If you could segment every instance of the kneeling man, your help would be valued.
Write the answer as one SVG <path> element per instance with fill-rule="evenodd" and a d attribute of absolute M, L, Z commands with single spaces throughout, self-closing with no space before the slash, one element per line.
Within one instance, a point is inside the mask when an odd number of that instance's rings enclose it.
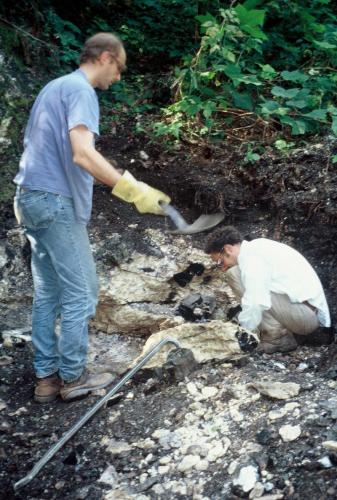
<path fill-rule="evenodd" d="M 321 283 L 315 271 L 306 259 L 297 251 L 285 244 L 264 238 L 260 238 L 250 241 L 246 241 L 235 227 L 227 226 L 216 231 L 208 240 L 206 251 L 212 258 L 226 273 L 227 280 L 242 308 L 238 318 L 240 324 L 249 330 L 258 329 L 260 334 L 260 343 L 259 350 L 268 353 L 291 351 L 297 347 L 297 343 L 293 334 L 302 335 L 308 335 L 314 332 L 319 326 L 330 327 L 330 313 Z"/>

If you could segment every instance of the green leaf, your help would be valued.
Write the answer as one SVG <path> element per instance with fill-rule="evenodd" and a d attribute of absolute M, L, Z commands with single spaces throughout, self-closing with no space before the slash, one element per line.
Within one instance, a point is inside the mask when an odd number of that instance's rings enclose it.
<path fill-rule="evenodd" d="M 263 25 L 265 14 L 265 10 L 247 10 L 244 6 L 239 4 L 239 5 L 233 9 L 236 13 L 240 22 L 240 28 L 255 38 L 263 40 L 267 40 L 268 38 L 259 27 Z"/>
<path fill-rule="evenodd" d="M 202 111 L 205 118 L 208 119 L 212 116 L 213 113 L 216 109 L 216 103 L 212 101 L 208 101 L 207 103 L 203 105 L 203 107 Z"/>
<path fill-rule="evenodd" d="M 337 163 L 337 155 L 334 155 L 332 158 L 332 163 Z"/>
<path fill-rule="evenodd" d="M 294 98 L 298 93 L 299 91 L 299 88 L 285 89 L 282 87 L 278 86 L 275 86 L 271 89 L 271 93 L 274 95 L 278 97 L 282 97 L 288 99 Z"/>
<path fill-rule="evenodd" d="M 235 63 L 236 59 L 236 55 L 231 51 L 225 47 L 222 50 L 222 54 L 224 58 L 225 59 L 232 63 Z"/>
<path fill-rule="evenodd" d="M 325 41 L 321 42 L 316 40 L 313 40 L 313 43 L 316 48 L 323 49 L 323 50 L 327 50 L 336 49 L 337 47 L 335 44 L 331 44 L 331 43 Z"/>
<path fill-rule="evenodd" d="M 327 117 L 327 109 L 317 109 L 303 115 L 306 116 L 304 117 L 315 119 L 313 120 L 317 120 L 326 121 Z"/>
<path fill-rule="evenodd" d="M 286 105 L 290 107 L 301 109 L 303 109 L 308 106 L 308 101 L 304 99 L 295 99 L 297 100 L 292 100 L 286 101 Z"/>
<path fill-rule="evenodd" d="M 295 71 L 285 71 L 281 72 L 281 76 L 284 80 L 289 81 L 302 83 L 308 80 L 309 77 L 304 73 L 301 71 L 297 70 Z"/>
<path fill-rule="evenodd" d="M 281 123 L 286 124 L 291 126 L 292 131 L 292 135 L 302 135 L 306 133 L 307 129 L 307 125 L 305 121 L 293 118 L 289 116 L 284 116 L 280 118 Z"/>
<path fill-rule="evenodd" d="M 279 104 L 275 101 L 269 100 L 270 101 L 266 101 L 260 105 L 261 107 L 261 113 L 268 116 L 271 114 L 272 114 L 279 108 Z"/>
<path fill-rule="evenodd" d="M 266 80 L 270 80 L 274 79 L 277 75 L 278 73 L 271 65 L 267 64 L 263 65 L 259 65 L 261 66 L 261 74 L 260 72 L 261 78 L 262 78 Z"/>
<path fill-rule="evenodd" d="M 253 109 L 253 102 L 251 96 L 247 93 L 241 93 L 234 91 L 233 90 L 232 95 L 235 107 L 246 110 L 252 111 Z"/>

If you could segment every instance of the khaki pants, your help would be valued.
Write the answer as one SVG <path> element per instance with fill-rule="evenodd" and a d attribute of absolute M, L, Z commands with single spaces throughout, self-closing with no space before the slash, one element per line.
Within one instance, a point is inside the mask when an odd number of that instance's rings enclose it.
<path fill-rule="evenodd" d="M 260 331 L 260 337 L 261 341 L 276 345 L 281 344 L 285 344 L 288 342 L 296 342 L 292 334 L 307 335 L 315 331 L 319 326 L 316 310 L 306 303 L 292 303 L 286 294 L 279 294 L 271 292 L 271 301 L 272 305 L 270 309 L 263 312 L 262 316 L 262 320 L 258 328 Z M 242 283 L 240 271 L 238 266 L 234 266 L 226 272 L 226 278 L 229 285 L 232 289 L 237 300 L 240 301 L 244 293 L 244 288 Z"/>

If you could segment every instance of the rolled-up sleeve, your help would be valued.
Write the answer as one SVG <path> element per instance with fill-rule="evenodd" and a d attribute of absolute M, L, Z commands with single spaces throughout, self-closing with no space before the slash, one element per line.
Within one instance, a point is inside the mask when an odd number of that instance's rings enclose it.
<path fill-rule="evenodd" d="M 242 311 L 238 317 L 240 324 L 244 327 L 250 330 L 254 330 L 261 323 L 263 311 L 270 309 L 271 305 L 270 283 L 271 279 L 271 274 L 268 267 L 262 259 L 256 256 L 249 256 L 248 258 L 244 258 L 239 261 L 239 265 L 240 269 L 243 286 L 245 291 L 241 300 Z"/>

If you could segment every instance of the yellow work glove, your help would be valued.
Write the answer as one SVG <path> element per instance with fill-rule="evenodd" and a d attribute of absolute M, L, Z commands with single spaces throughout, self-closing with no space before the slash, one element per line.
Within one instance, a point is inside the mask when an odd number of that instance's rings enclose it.
<path fill-rule="evenodd" d="M 130 203 L 134 203 L 137 209 L 141 213 L 151 213 L 159 215 L 165 215 L 164 211 L 163 211 L 158 202 L 170 203 L 170 198 L 165 194 L 158 190 L 151 187 L 145 183 L 137 181 L 130 172 L 126 171 L 124 173 L 112 190 L 112 194 L 125 201 Z"/>

